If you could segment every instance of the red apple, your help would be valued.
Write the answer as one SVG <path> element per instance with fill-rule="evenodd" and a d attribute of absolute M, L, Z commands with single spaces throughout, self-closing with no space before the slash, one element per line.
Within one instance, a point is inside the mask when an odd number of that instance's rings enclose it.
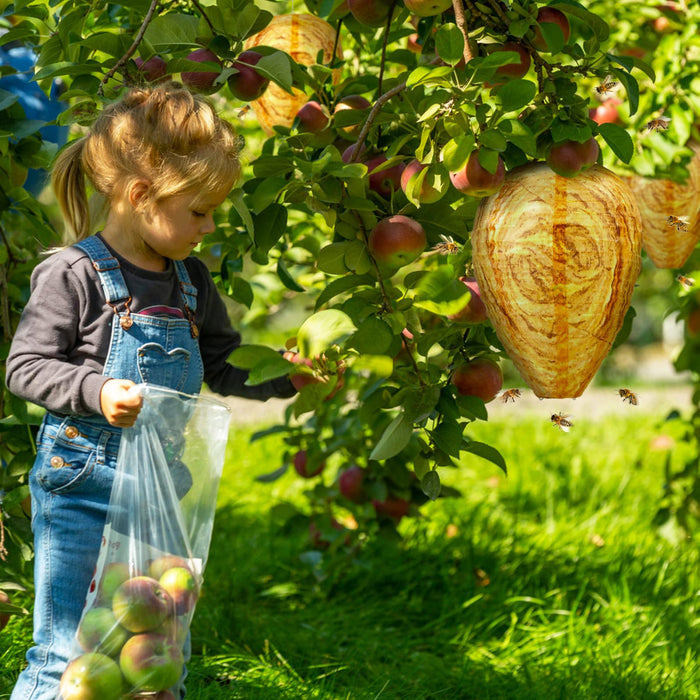
<path fill-rule="evenodd" d="M 456 368 L 451 380 L 456 387 L 459 394 L 463 396 L 475 396 L 481 399 L 486 403 L 491 402 L 502 389 L 503 381 L 503 376 L 499 365 L 495 361 L 488 358 L 477 358 Z"/>
<path fill-rule="evenodd" d="M 150 561 L 148 567 L 148 576 L 157 580 L 169 569 L 177 567 L 183 567 L 191 570 L 188 560 L 180 556 L 170 554 L 166 554 Z"/>
<path fill-rule="evenodd" d="M 130 578 L 131 574 L 129 566 L 125 563 L 121 562 L 113 562 L 106 565 L 103 570 L 99 584 L 97 599 L 100 604 L 104 604 L 111 605 L 113 595 L 120 585 Z"/>
<path fill-rule="evenodd" d="M 385 25 L 388 19 L 393 6 L 393 0 L 347 0 L 348 8 L 353 17 L 362 24 L 371 27 L 380 27 Z"/>
<path fill-rule="evenodd" d="M 342 153 L 341 158 L 344 163 L 350 163 L 358 146 L 356 142 L 348 146 L 344 149 Z M 359 146 L 359 153 L 358 157 L 352 162 L 359 162 L 358 159 L 362 157 L 365 153 L 367 149 L 366 145 L 364 143 Z"/>
<path fill-rule="evenodd" d="M 168 690 L 164 690 L 156 693 L 155 694 L 151 693 L 138 694 L 131 696 L 129 696 L 130 700 L 177 700 L 174 694 Z"/>
<path fill-rule="evenodd" d="M 546 23 L 550 23 L 559 26 L 564 36 L 564 43 L 568 42 L 570 35 L 570 25 L 568 19 L 564 13 L 557 9 L 546 6 L 539 8 L 537 16 L 537 24 L 534 29 L 534 37 L 532 41 L 533 45 L 538 51 L 547 52 L 549 49 L 542 33 L 538 25 Z"/>
<path fill-rule="evenodd" d="M 418 33 L 412 33 L 407 37 L 406 44 L 406 48 L 412 52 L 419 54 L 421 54 L 424 46 L 420 42 Z"/>
<path fill-rule="evenodd" d="M 232 64 L 232 67 L 238 71 L 228 77 L 227 82 L 229 88 L 234 97 L 240 100 L 248 102 L 259 98 L 265 91 L 269 84 L 269 79 L 260 73 L 256 71 L 254 67 L 262 57 L 262 54 L 251 50 L 247 50 L 242 52 Z"/>
<path fill-rule="evenodd" d="M 193 610 L 197 600 L 199 592 L 199 586 L 196 578 L 190 569 L 186 567 L 174 567 L 164 572 L 158 582 L 170 596 L 175 606 L 175 613 L 178 615 L 186 614 Z"/>
<path fill-rule="evenodd" d="M 478 283 L 474 277 L 460 277 L 460 279 L 469 289 L 471 294 L 470 299 L 466 306 L 458 312 L 449 316 L 448 319 L 455 322 L 471 324 L 481 323 L 487 320 L 487 314 L 485 305 L 481 297 Z"/>
<path fill-rule="evenodd" d="M 398 524 L 404 516 L 408 515 L 410 506 L 409 502 L 402 498 L 389 497 L 383 501 L 373 500 L 372 503 L 376 514 L 379 519 L 388 518 Z"/>
<path fill-rule="evenodd" d="M 482 166 L 478 159 L 478 151 L 473 151 L 470 155 L 466 164 L 460 171 L 450 172 L 450 179 L 454 187 L 462 193 L 475 197 L 485 197 L 493 194 L 501 188 L 505 178 L 505 167 L 502 159 L 499 155 L 496 172 L 492 173 Z"/>
<path fill-rule="evenodd" d="M 424 229 L 417 221 L 404 215 L 397 214 L 380 220 L 371 231 L 368 241 L 369 251 L 378 264 L 397 269 L 415 260 L 425 249 L 427 241 Z"/>
<path fill-rule="evenodd" d="M 96 651 L 111 656 L 116 656 L 119 652 L 130 635 L 127 630 L 119 624 L 110 608 L 98 606 L 91 608 L 85 612 L 80 622 L 76 635 L 77 640 L 83 650 L 89 652 Z"/>
<path fill-rule="evenodd" d="M 122 649 L 119 659 L 119 665 L 126 680 L 138 691 L 156 692 L 170 688 L 180 679 L 183 669 L 184 661 L 182 652 L 179 646 L 163 635 L 152 633 L 136 634 L 128 640 Z"/>
<path fill-rule="evenodd" d="M 305 450 L 298 450 L 293 457 L 293 464 L 296 472 L 301 476 L 305 478 L 311 478 L 320 474 L 325 468 L 325 462 L 320 460 L 320 456 L 313 456 L 311 460 L 309 458 L 309 453 Z"/>
<path fill-rule="evenodd" d="M 494 48 L 493 52 L 514 52 L 518 54 L 519 58 L 518 62 L 506 64 L 498 67 L 496 70 L 496 75 L 517 79 L 524 77 L 530 69 L 531 59 L 529 52 L 521 44 L 514 41 L 509 41 Z"/>
<path fill-rule="evenodd" d="M 595 164 L 599 154 L 599 147 L 596 138 L 592 137 L 585 142 L 567 141 L 553 145 L 546 157 L 546 162 L 553 171 L 562 176 L 571 177 Z"/>
<path fill-rule="evenodd" d="M 589 117 L 598 124 L 611 123 L 619 123 L 619 111 L 617 106 L 621 104 L 621 100 L 612 96 L 596 107 L 589 109 Z"/>
<path fill-rule="evenodd" d="M 700 307 L 695 307 L 690 311 L 686 321 L 686 331 L 689 338 L 697 338 L 700 333 Z"/>
<path fill-rule="evenodd" d="M 371 108 L 371 103 L 364 96 L 353 94 L 341 98 L 336 104 L 334 108 L 334 115 L 345 110 L 366 110 Z M 342 127 L 338 128 L 347 134 L 356 136 L 359 132 L 361 125 L 361 119 L 360 122 Z"/>
<path fill-rule="evenodd" d="M 361 467 L 357 465 L 353 465 L 342 471 L 338 480 L 340 494 L 347 499 L 353 502 L 358 503 L 364 500 L 364 491 L 363 484 L 365 476 L 365 470 Z"/>
<path fill-rule="evenodd" d="M 181 72 L 181 76 L 182 82 L 188 87 L 194 90 L 202 92 L 209 92 L 214 91 L 213 84 L 221 71 L 204 70 L 206 71 Z M 205 48 L 200 48 L 190 53 L 187 57 L 188 60 L 200 63 L 207 62 L 222 65 L 221 61 L 215 53 L 209 49 Z"/>
<path fill-rule="evenodd" d="M 0 632 L 4 629 L 9 621 L 10 617 L 9 613 L 0 613 Z M 5 591 L 0 590 L 0 604 L 4 604 L 7 605 L 11 604 L 11 600 Z"/>
<path fill-rule="evenodd" d="M 70 661 L 62 675 L 59 688 L 61 700 L 119 700 L 122 696 L 122 677 L 119 667 L 115 661 L 108 656 L 98 653 L 91 652 L 81 655 Z"/>
<path fill-rule="evenodd" d="M 143 75 L 148 82 L 155 82 L 167 75 L 167 65 L 165 60 L 158 56 L 153 56 L 146 61 L 137 56 L 134 60 L 138 69 Z"/>
<path fill-rule="evenodd" d="M 319 134 L 327 128 L 330 122 L 330 117 L 325 108 L 317 101 L 312 100 L 305 103 L 299 110 L 296 115 L 299 125 L 299 131 Z"/>
<path fill-rule="evenodd" d="M 452 0 L 404 0 L 404 4 L 409 11 L 415 15 L 421 17 L 426 17 L 438 15 L 452 7 Z"/>
<path fill-rule="evenodd" d="M 118 622 L 129 631 L 138 633 L 153 630 L 161 625 L 169 613 L 173 612 L 173 602 L 170 596 L 160 584 L 155 579 L 145 576 L 138 576 L 130 579 L 122 584 L 115 592 L 112 604 L 113 612 Z"/>
<path fill-rule="evenodd" d="M 405 165 L 401 162 L 387 168 L 374 172 L 373 171 L 387 162 L 387 158 L 383 154 L 379 154 L 365 161 L 369 174 L 369 188 L 386 198 L 390 198 L 392 193 L 400 189 L 401 185 L 401 178 Z"/>
<path fill-rule="evenodd" d="M 428 173 L 421 184 L 420 192 L 414 192 L 414 197 L 422 204 L 434 203 L 440 199 L 444 193 L 431 184 L 430 173 Z M 411 179 L 430 166 L 421 163 L 416 158 L 407 164 L 401 173 L 400 184 L 404 193 L 407 193 Z"/>
<path fill-rule="evenodd" d="M 327 384 L 330 380 L 329 376 L 323 375 L 316 371 L 302 371 L 290 374 L 290 380 L 292 384 L 297 391 L 301 391 L 304 387 L 310 384 L 317 384 L 322 383 Z M 330 371 L 338 377 L 335 385 L 325 398 L 325 400 L 329 400 L 334 397 L 337 393 L 344 385 L 343 375 L 345 371 L 345 363 L 336 361 Z M 300 365 L 308 368 L 312 370 L 314 363 L 310 358 L 305 358 L 295 352 L 289 351 L 283 352 L 283 357 L 294 364 Z"/>

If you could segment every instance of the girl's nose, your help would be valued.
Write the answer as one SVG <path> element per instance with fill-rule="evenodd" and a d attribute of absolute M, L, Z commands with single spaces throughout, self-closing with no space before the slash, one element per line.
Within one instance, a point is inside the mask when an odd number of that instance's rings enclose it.
<path fill-rule="evenodd" d="M 213 214 L 208 214 L 204 219 L 202 223 L 201 230 L 204 235 L 214 232 L 216 227 L 214 221 Z"/>

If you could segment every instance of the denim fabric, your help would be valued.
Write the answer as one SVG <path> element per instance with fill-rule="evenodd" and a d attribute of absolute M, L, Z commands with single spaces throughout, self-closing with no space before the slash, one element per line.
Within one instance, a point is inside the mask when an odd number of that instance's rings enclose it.
<path fill-rule="evenodd" d="M 35 546 L 35 567 L 34 646 L 27 653 L 28 667 L 21 673 L 10 700 L 56 700 L 60 678 L 71 655 L 74 637 L 94 571 L 106 518 L 122 429 L 111 427 L 102 416 L 63 417 L 47 413 L 38 436 L 37 455 L 29 480 L 32 502 L 32 524 Z M 201 390 L 203 367 L 198 343 L 187 320 L 131 315 L 132 325 L 119 323 L 125 314 L 114 315 L 110 349 L 103 373 L 109 377 L 130 379 L 138 383 L 145 382 L 193 394 Z M 78 244 L 95 260 L 104 295 L 109 303 L 129 298 L 118 263 L 96 236 Z M 176 268 L 187 304 L 193 311 L 197 301 L 183 264 Z M 177 461 L 176 487 L 180 496 L 190 487 L 192 477 L 185 465 Z M 180 685 L 180 697 L 184 697 L 184 672 Z M 186 660 L 189 656 L 189 638 L 184 649 Z"/>

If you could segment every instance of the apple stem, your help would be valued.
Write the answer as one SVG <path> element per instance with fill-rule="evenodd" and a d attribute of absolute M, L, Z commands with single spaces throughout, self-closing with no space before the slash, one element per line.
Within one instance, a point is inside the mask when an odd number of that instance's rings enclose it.
<path fill-rule="evenodd" d="M 112 78 L 119 68 L 127 63 L 127 62 L 135 52 L 144 36 L 146 30 L 152 19 L 158 4 L 158 0 L 151 0 L 150 6 L 133 42 L 126 52 L 106 74 L 101 80 L 97 90 L 98 96 L 103 96 L 104 87 L 111 77 Z"/>

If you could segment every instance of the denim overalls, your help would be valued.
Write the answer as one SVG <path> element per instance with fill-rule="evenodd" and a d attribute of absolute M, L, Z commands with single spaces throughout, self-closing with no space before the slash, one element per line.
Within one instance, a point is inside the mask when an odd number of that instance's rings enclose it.
<path fill-rule="evenodd" d="M 101 414 L 86 417 L 64 416 L 47 413 L 40 429 L 37 441 L 37 455 L 29 480 L 32 499 L 32 522 L 35 544 L 35 572 L 34 647 L 27 652 L 28 667 L 21 673 L 10 700 L 56 700 L 59 680 L 68 660 L 99 550 L 115 469 L 121 429 L 110 426 Z M 98 237 L 93 236 L 75 244 L 89 255 L 98 274 L 107 303 L 114 309 L 110 347 L 103 374 L 110 377 L 150 383 L 192 394 L 199 393 L 204 375 L 194 319 L 198 296 L 182 261 L 175 262 L 186 318 L 167 318 L 129 313 L 130 296 L 117 261 Z"/>

